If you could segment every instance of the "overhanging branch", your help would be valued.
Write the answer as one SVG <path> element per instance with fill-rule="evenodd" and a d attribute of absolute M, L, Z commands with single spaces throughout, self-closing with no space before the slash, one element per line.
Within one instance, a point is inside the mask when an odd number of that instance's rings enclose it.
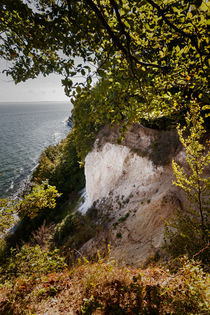
<path fill-rule="evenodd" d="M 84 0 L 84 1 L 95 13 L 101 22 L 104 28 L 105 28 L 116 47 L 125 55 L 126 59 L 130 58 L 137 64 L 139 64 L 145 67 L 153 67 L 163 69 L 168 68 L 168 65 L 164 65 L 164 66 L 156 64 L 151 63 L 147 63 L 139 60 L 134 56 L 131 54 L 130 49 L 128 52 L 128 49 L 122 44 L 120 39 L 113 31 L 105 19 L 103 15 L 95 3 L 91 0 Z M 117 16 L 118 22 L 123 31 L 125 33 L 125 29 L 120 17 L 117 6 L 115 11 Z M 116 2 L 115 4 L 113 0 L 112 2 L 113 6 L 115 5 L 116 7 Z M 126 31 L 125 35 L 128 34 Z"/>
<path fill-rule="evenodd" d="M 146 0 L 150 5 L 157 10 L 159 15 L 160 15 L 167 25 L 171 27 L 173 29 L 179 34 L 186 38 L 190 39 L 192 43 L 200 54 L 201 54 L 201 52 L 198 46 L 197 39 L 196 41 L 195 35 L 188 33 L 179 28 L 174 24 L 166 17 L 165 12 L 161 7 L 152 0 Z"/>

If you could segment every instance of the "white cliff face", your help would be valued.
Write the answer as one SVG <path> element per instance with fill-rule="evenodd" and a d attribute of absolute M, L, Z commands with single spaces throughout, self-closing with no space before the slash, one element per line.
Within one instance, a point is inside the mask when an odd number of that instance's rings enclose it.
<path fill-rule="evenodd" d="M 135 126 L 129 130 L 121 146 L 116 144 L 119 135 L 115 129 L 102 129 L 98 136 L 98 140 L 96 140 L 94 149 L 88 153 L 85 162 L 86 190 L 86 196 L 85 201 L 80 210 L 84 214 L 90 206 L 94 204 L 92 211 L 96 211 L 96 221 L 104 223 L 104 230 L 91 239 L 79 249 L 83 256 L 95 255 L 97 248 L 106 248 L 107 242 L 111 245 L 113 258 L 126 263 L 131 264 L 139 265 L 158 250 L 163 242 L 165 220 L 169 220 L 173 215 L 177 209 L 181 209 L 185 198 L 177 187 L 172 184 L 173 172 L 171 165 L 171 159 L 174 158 L 179 162 L 184 160 L 183 151 L 177 150 L 177 146 L 173 132 L 161 132 L 139 126 Z"/>
<path fill-rule="evenodd" d="M 162 171 L 162 167 L 155 167 L 151 161 L 145 157 L 141 157 L 131 151 L 128 147 L 109 143 L 106 143 L 100 151 L 95 148 L 87 156 L 85 162 L 86 189 L 88 200 L 90 205 L 96 200 L 108 197 L 109 192 L 113 192 L 114 194 L 127 196 L 135 190 L 144 190 L 144 186 L 150 185 L 160 174 Z"/>

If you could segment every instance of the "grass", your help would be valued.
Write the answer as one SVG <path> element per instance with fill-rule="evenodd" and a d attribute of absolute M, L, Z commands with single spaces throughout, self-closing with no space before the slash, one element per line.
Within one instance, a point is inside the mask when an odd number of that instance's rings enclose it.
<path fill-rule="evenodd" d="M 138 268 L 122 267 L 118 266 L 115 262 L 109 259 L 102 259 L 98 253 L 98 258 L 97 262 L 90 262 L 85 258 L 81 260 L 72 269 L 44 274 L 36 279 L 31 275 L 27 277 L 23 275 L 15 279 L 11 282 L 5 282 L 0 289 L 0 314 L 43 314 L 47 311 L 51 314 L 141 314 L 150 315 L 154 314 L 169 315 L 181 314 L 190 315 L 208 314 L 208 299 L 206 290 L 208 278 L 203 272 L 200 266 L 194 262 L 186 259 L 182 259 L 179 269 L 174 273 L 170 272 L 166 267 L 160 266 L 151 266 L 145 270 Z"/>

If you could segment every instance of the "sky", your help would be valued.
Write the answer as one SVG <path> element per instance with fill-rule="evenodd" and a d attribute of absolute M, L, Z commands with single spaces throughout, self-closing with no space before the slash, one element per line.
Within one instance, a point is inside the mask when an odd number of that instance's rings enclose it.
<path fill-rule="evenodd" d="M 1 73 L 3 69 L 7 68 L 7 62 L 1 59 L 0 62 L 0 102 L 24 102 L 47 101 L 67 101 L 70 99 L 64 94 L 64 89 L 61 83 L 62 77 L 56 74 L 52 74 L 46 77 L 40 76 L 35 79 L 30 79 L 25 82 L 18 83 L 17 85 L 13 82 L 12 78 L 5 75 Z"/>

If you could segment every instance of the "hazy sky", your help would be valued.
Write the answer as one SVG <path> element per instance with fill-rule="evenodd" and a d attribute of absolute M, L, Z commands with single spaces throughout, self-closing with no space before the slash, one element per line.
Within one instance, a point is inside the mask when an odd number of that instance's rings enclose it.
<path fill-rule="evenodd" d="M 1 74 L 1 71 L 7 67 L 7 62 L 1 59 L 0 62 L 0 102 L 14 102 L 45 101 L 66 101 L 70 100 L 65 96 L 64 89 L 62 86 L 61 81 L 62 78 L 58 75 L 52 74 L 46 77 L 40 76 L 36 79 L 30 79 L 25 82 L 15 85 L 12 78 L 8 77 L 5 75 Z"/>

